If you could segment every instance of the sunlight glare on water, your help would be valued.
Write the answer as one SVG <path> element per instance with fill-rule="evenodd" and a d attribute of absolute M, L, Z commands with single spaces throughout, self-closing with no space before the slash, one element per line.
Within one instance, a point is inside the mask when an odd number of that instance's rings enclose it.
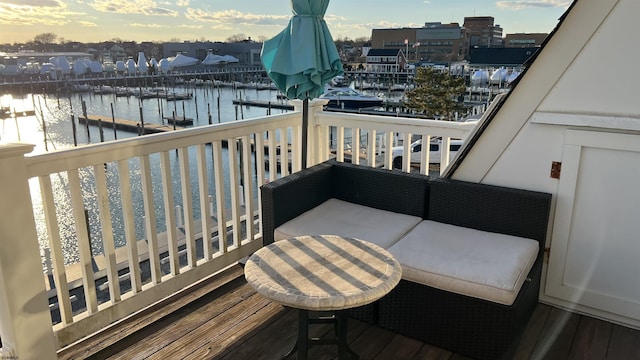
<path fill-rule="evenodd" d="M 241 95 L 244 99 L 267 100 L 276 101 L 274 91 L 261 91 L 222 89 L 208 90 L 195 88 L 193 100 L 175 102 L 153 99 L 141 101 L 134 97 L 116 97 L 112 95 L 101 96 L 90 93 L 53 95 L 47 94 L 3 95 L 0 99 L 0 106 L 14 110 L 18 116 L 0 120 L 0 143 L 22 142 L 36 145 L 31 155 L 74 147 L 74 133 L 71 121 L 73 115 L 76 125 L 75 138 L 79 146 L 104 141 L 134 137 L 138 134 L 104 128 L 101 135 L 97 126 L 86 127 L 77 122 L 77 118 L 82 115 L 82 104 L 84 100 L 88 114 L 112 117 L 112 110 L 114 117 L 139 121 L 142 115 L 146 123 L 162 123 L 161 115 L 169 115 L 175 112 L 179 116 L 193 117 L 195 126 L 208 125 L 210 116 L 212 123 L 232 121 L 266 115 L 266 109 L 258 107 L 237 107 L 232 104 L 233 99 Z M 55 212 L 65 264 L 79 262 L 76 222 L 71 203 L 68 173 L 50 174 Z M 86 210 L 91 241 L 92 255 L 102 254 L 102 235 L 93 167 L 79 170 L 83 201 Z M 115 245 L 122 246 L 126 243 L 124 228 L 117 164 L 111 163 L 105 165 L 111 214 L 111 224 Z M 145 238 L 140 162 L 138 158 L 129 159 L 129 167 L 137 240 Z M 40 249 L 48 248 L 49 244 L 39 180 L 33 177 L 29 182 Z M 158 232 L 166 231 L 164 205 L 162 200 L 159 155 L 150 155 L 156 221 Z M 171 156 L 171 173 L 176 174 L 173 186 L 176 206 L 182 203 L 178 157 Z M 197 168 L 191 166 L 191 182 L 195 219 L 200 217 L 199 197 L 197 179 Z M 229 183 L 225 179 L 225 198 L 230 202 Z M 209 175 L 209 191 L 214 194 L 213 176 Z M 35 110 L 35 115 L 22 116 L 21 111 Z M 195 148 L 189 148 L 189 157 L 195 160 Z M 207 151 L 208 164 L 212 163 L 211 152 Z M 224 172 L 228 174 L 228 165 L 225 159 Z M 272 109 L 273 114 L 287 111 Z M 223 159 L 229 158 L 224 149 Z M 196 162 L 190 159 L 192 166 Z"/>

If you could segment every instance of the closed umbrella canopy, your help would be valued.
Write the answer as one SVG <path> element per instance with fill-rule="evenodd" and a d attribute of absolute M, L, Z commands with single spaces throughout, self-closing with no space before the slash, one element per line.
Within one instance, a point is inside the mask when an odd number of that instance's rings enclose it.
<path fill-rule="evenodd" d="M 261 55 L 261 60 L 266 71 L 278 89 L 290 99 L 298 99 L 303 100 L 302 135 L 302 168 L 306 168 L 307 160 L 308 102 L 309 98 L 316 98 L 323 93 L 325 84 L 334 77 L 343 73 L 342 64 L 334 42 L 324 19 L 324 15 L 329 4 L 329 0 L 291 0 L 293 16 L 285 29 L 273 38 L 264 42 Z"/>
<path fill-rule="evenodd" d="M 334 77 L 343 73 L 342 64 L 334 42 L 323 17 L 329 4 L 329 0 L 291 0 L 293 16 L 285 29 L 273 38 L 264 42 L 261 55 L 262 62 L 268 74 L 279 90 L 290 99 L 304 99 L 316 98 L 323 93 L 324 85 Z"/>

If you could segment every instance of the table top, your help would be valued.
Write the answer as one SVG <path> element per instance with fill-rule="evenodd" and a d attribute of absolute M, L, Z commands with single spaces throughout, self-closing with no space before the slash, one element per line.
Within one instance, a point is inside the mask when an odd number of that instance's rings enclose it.
<path fill-rule="evenodd" d="M 392 290 L 400 280 L 403 271 L 398 261 L 386 250 L 374 244 L 362 240 L 331 235 L 303 236 L 277 241 L 257 251 L 250 257 L 245 266 L 245 276 L 249 284 L 259 293 L 284 305 L 301 309 L 322 311 L 347 309 L 372 303 Z"/>

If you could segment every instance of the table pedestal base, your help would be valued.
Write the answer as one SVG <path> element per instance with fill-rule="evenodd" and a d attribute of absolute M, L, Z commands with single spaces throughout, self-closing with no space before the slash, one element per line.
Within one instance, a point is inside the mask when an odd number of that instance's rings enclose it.
<path fill-rule="evenodd" d="M 337 345 L 338 349 L 338 359 L 343 360 L 358 360 L 360 357 L 349 348 L 347 344 L 347 318 L 344 311 L 335 311 L 333 315 L 314 318 L 309 318 L 309 310 L 298 309 L 298 332 L 296 344 L 290 352 L 283 357 L 283 359 L 293 359 L 293 355 L 297 354 L 296 360 L 307 360 L 309 348 L 314 345 Z M 309 325 L 322 324 L 334 324 L 335 334 L 335 339 L 325 339 L 309 338 Z"/>

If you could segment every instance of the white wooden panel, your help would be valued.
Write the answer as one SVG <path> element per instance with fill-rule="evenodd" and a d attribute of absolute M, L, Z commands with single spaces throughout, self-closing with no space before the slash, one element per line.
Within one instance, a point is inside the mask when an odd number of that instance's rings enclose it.
<path fill-rule="evenodd" d="M 640 74 L 637 70 L 637 59 L 640 54 L 640 49 L 636 46 L 632 46 L 628 40 L 624 40 L 629 32 L 629 25 L 635 23 L 640 12 L 640 1 L 618 1 L 604 21 L 585 45 L 571 65 L 554 86 L 541 104 L 539 110 L 544 111 L 553 111 L 567 113 L 590 114 L 637 115 L 637 85 L 640 81 Z M 583 23 L 588 23 L 590 19 L 582 18 Z"/>
<path fill-rule="evenodd" d="M 559 186 L 546 289 L 547 294 L 582 305 L 636 319 L 640 319 L 640 265 L 637 258 L 640 253 L 640 224 L 637 220 L 637 215 L 640 211 L 640 192 L 636 191 L 640 178 L 640 140 L 637 136 L 621 134 L 605 134 L 593 132 L 567 131 L 567 143 L 562 161 L 562 172 Z"/>

